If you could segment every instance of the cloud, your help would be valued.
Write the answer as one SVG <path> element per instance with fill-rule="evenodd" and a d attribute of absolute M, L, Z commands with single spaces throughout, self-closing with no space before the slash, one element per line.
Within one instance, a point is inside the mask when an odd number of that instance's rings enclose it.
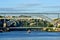
<path fill-rule="evenodd" d="M 40 4 L 28 4 L 25 6 L 38 6 L 42 4 Z"/>
<path fill-rule="evenodd" d="M 28 9 L 22 9 L 10 8 L 0 8 L 0 11 L 32 11 Z"/>
<path fill-rule="evenodd" d="M 42 8 L 60 8 L 60 6 L 45 6 Z"/>
<path fill-rule="evenodd" d="M 42 4 L 36 3 L 32 4 L 20 4 L 16 7 L 19 8 L 26 8 L 33 7 L 40 6 Z"/>

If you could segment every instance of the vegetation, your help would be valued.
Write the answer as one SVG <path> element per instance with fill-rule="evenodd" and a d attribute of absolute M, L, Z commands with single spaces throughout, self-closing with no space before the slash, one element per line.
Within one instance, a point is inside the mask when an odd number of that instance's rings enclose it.
<path fill-rule="evenodd" d="M 54 25 L 51 22 L 48 22 L 49 21 L 43 20 L 43 19 L 34 19 L 34 18 L 32 18 L 31 16 L 19 16 L 19 18 L 21 18 L 21 17 L 24 18 L 24 19 L 0 19 L 0 27 L 3 27 L 4 25 L 3 24 L 4 24 L 4 20 L 5 20 L 6 23 L 6 27 L 44 27 L 44 28 L 41 29 L 42 31 L 56 31 L 57 29 L 54 29 L 54 28 L 45 28 L 45 27 L 54 27 Z M 18 17 L 17 16 L 12 16 L 12 18 Z M 57 25 L 57 28 L 60 28 L 60 25 L 59 26 Z M 3 18 L 4 16 L 0 16 L 0 18 Z M 58 19 L 54 19 L 54 21 L 57 21 Z M 25 18 L 28 18 L 28 19 L 25 19 Z M 40 30 L 39 28 L 38 30 Z M 9 17 L 10 18 L 10 17 Z M 25 17 L 25 18 L 24 18 Z M 34 29 L 35 30 L 35 29 Z"/>

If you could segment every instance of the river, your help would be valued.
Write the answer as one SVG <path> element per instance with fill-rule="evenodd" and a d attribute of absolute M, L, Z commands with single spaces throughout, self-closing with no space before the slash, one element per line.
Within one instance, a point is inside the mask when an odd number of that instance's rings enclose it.
<path fill-rule="evenodd" d="M 0 40 L 60 40 L 60 32 L 38 32 L 40 31 L 36 32 L 38 31 L 34 32 L 33 31 L 30 33 L 25 32 L 27 31 L 12 31 L 10 32 L 6 32 L 0 33 Z"/>

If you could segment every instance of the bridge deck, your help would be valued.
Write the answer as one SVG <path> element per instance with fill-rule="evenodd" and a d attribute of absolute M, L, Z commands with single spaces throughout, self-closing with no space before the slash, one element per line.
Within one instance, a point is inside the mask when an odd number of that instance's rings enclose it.
<path fill-rule="evenodd" d="M 10 29 L 14 29 L 17 28 L 15 29 L 27 28 L 56 28 L 54 27 L 10 27 Z"/>

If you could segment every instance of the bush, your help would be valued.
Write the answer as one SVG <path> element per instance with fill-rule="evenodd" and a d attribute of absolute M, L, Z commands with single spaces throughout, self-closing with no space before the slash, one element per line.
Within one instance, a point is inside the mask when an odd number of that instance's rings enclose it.
<path fill-rule="evenodd" d="M 48 27 L 54 27 L 54 25 L 53 24 L 49 24 Z"/>

